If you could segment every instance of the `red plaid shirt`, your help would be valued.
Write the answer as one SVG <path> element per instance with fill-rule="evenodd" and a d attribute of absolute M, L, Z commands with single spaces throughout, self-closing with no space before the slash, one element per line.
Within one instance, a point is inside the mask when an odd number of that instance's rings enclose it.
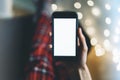
<path fill-rule="evenodd" d="M 51 19 L 46 16 L 47 15 L 42 15 L 38 22 L 37 28 L 33 39 L 33 44 L 32 49 L 33 49 L 31 53 L 30 54 L 29 63 L 26 68 L 25 71 L 26 69 L 26 79 L 24 80 L 59 80 L 56 77 L 56 75 L 54 75 L 56 72 L 54 73 L 54 71 L 58 70 L 57 71 L 57 72 L 59 75 L 62 75 L 62 79 L 58 78 L 61 80 L 71 80 L 69 79 L 63 78 L 67 75 L 66 74 L 65 72 L 64 74 L 62 73 L 66 71 L 59 65 L 60 67 L 55 70 L 55 68 L 53 71 L 53 63 L 51 49 L 49 47 L 50 42 L 51 44 L 51 39 L 49 35 L 49 33 L 51 30 Z M 60 71 L 60 72 L 58 71 L 59 69 Z"/>

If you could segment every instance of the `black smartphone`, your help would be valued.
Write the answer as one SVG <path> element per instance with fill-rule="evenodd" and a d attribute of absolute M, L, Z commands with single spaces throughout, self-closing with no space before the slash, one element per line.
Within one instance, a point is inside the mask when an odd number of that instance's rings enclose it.
<path fill-rule="evenodd" d="M 54 12 L 52 15 L 52 46 L 53 58 L 56 60 L 68 60 L 66 61 L 76 60 L 78 55 L 77 54 L 77 39 L 78 23 L 78 17 L 76 13 L 77 12 L 65 11 L 61 11 L 59 12 Z"/>

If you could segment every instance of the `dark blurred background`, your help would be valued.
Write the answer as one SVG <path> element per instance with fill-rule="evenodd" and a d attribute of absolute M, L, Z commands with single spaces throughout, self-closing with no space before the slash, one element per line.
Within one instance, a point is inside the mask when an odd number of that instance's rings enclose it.
<path fill-rule="evenodd" d="M 33 23 L 33 7 L 32 0 L 0 0 L 0 80 L 22 80 L 23 75 L 24 71 L 24 69 L 28 56 L 28 52 L 29 54 L 31 42 L 35 27 Z"/>

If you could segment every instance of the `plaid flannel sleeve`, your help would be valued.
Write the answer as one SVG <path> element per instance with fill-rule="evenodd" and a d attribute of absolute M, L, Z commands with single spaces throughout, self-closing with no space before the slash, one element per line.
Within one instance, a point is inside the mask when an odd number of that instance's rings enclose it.
<path fill-rule="evenodd" d="M 32 50 L 30 54 L 29 62 L 25 70 L 27 74 L 26 73 L 26 77 L 25 80 L 54 80 L 54 73 L 52 63 L 52 55 L 51 51 L 48 46 L 49 45 L 51 41 L 50 38 L 49 33 L 51 30 L 50 18 L 46 17 L 48 16 L 43 15 L 42 16 L 38 22 L 38 24 L 35 34 L 33 38 L 33 43 Z"/>

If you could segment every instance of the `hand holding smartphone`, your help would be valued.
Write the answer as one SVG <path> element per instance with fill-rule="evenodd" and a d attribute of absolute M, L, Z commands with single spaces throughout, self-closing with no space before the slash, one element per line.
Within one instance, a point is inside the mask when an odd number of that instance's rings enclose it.
<path fill-rule="evenodd" d="M 52 47 L 53 54 L 53 58 L 56 60 L 62 60 L 66 61 L 77 60 L 78 53 L 77 52 L 77 38 L 78 22 L 78 18 L 76 13 L 74 12 L 65 11 L 63 12 L 54 12 L 52 15 L 52 35 L 53 33 L 52 37 L 52 41 L 53 49 Z"/>

